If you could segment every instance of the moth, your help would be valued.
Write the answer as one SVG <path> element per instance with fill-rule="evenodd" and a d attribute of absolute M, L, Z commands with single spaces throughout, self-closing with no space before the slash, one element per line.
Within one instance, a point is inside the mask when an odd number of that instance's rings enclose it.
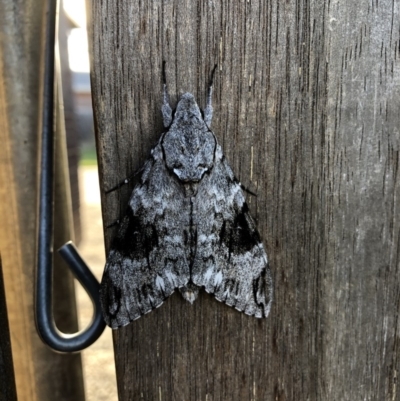
<path fill-rule="evenodd" d="M 108 256 L 101 284 L 100 295 L 102 309 L 105 321 L 113 329 L 124 326 L 161 305 L 166 298 L 178 288 L 186 300 L 192 303 L 197 297 L 201 287 L 220 301 L 249 315 L 261 318 L 268 316 L 273 298 L 273 283 L 266 253 L 244 197 L 242 186 L 230 168 L 215 135 L 210 129 L 213 114 L 212 97 L 214 68 L 210 82 L 204 111 L 199 108 L 192 94 L 186 93 L 181 96 L 175 110 L 171 109 L 164 71 L 162 115 L 165 131 L 144 165 L 139 182 L 134 188 L 125 215 L 122 220 Z"/>

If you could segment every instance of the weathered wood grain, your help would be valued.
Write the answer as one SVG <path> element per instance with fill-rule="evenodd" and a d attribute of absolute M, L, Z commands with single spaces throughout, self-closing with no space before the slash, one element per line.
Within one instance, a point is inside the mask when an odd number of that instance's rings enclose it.
<path fill-rule="evenodd" d="M 37 225 L 38 154 L 39 144 L 39 99 L 42 94 L 43 36 L 46 18 L 46 1 L 31 2 L 24 0 L 0 0 L 0 231 L 0 249 L 10 331 L 17 397 L 19 401 L 56 400 L 66 400 L 82 401 L 84 396 L 81 359 L 79 354 L 63 355 L 51 351 L 40 339 L 36 331 L 34 317 L 34 301 Z M 55 189 L 55 234 L 54 249 L 57 249 L 73 236 L 68 211 L 68 179 L 65 175 L 66 155 L 61 152 L 66 140 L 62 112 L 55 121 L 57 127 Z M 74 332 L 78 331 L 73 277 L 61 259 L 55 256 L 54 290 L 55 316 L 59 328 L 65 332 Z"/>
<path fill-rule="evenodd" d="M 400 233 L 399 139 L 400 77 L 399 4 L 391 1 L 253 1 L 97 1 L 92 4 L 92 79 L 101 180 L 103 192 L 140 168 L 162 131 L 161 104 L 161 63 L 166 59 L 168 82 L 173 104 L 184 91 L 191 91 L 204 106 L 207 83 L 214 63 L 218 63 L 214 95 L 214 118 L 212 126 L 238 178 L 259 196 L 247 198 L 269 254 L 275 280 L 276 298 L 268 320 L 255 320 L 223 305 L 203 293 L 192 307 L 175 294 L 160 308 L 114 334 L 120 400 L 391 400 L 399 399 L 396 383 L 399 367 L 399 255 Z M 105 227 L 123 214 L 133 185 L 102 197 Z M 107 249 L 115 232 L 113 228 L 105 231 Z"/>

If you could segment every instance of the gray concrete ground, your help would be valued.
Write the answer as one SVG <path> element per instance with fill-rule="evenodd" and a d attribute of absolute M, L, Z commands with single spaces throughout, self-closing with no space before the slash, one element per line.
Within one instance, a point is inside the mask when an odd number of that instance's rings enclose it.
<path fill-rule="evenodd" d="M 99 281 L 103 273 L 105 258 L 99 189 L 97 167 L 79 167 L 79 173 L 81 204 L 82 236 L 82 241 L 79 247 L 79 251 Z M 86 401 L 117 401 L 115 368 L 111 329 L 107 327 L 102 335 L 95 344 L 83 351 L 82 356 L 84 373 Z M 90 322 L 93 312 L 91 301 L 81 286 L 76 281 L 76 288 L 80 328 L 84 327 Z"/>

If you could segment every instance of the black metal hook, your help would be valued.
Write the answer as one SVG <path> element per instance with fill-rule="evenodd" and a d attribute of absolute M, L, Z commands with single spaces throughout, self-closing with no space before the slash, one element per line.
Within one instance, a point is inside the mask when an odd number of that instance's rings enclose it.
<path fill-rule="evenodd" d="M 43 342 L 56 351 L 63 352 L 77 352 L 87 347 L 97 340 L 105 328 L 105 324 L 101 313 L 99 297 L 99 284 L 85 263 L 79 255 L 74 245 L 70 241 L 58 250 L 75 276 L 85 289 L 93 302 L 94 310 L 94 317 L 88 328 L 75 334 L 65 334 L 59 331 L 55 324 L 52 312 L 53 229 L 54 150 L 54 90 L 55 44 L 57 17 L 57 0 L 48 0 L 47 9 L 46 31 L 45 60 L 42 107 L 41 149 L 40 160 L 39 216 L 38 227 L 37 260 L 35 306 L 35 314 L 37 331 Z"/>

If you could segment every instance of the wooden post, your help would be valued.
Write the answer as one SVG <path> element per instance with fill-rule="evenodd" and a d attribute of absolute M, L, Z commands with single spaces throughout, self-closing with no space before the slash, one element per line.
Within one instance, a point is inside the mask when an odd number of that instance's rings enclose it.
<path fill-rule="evenodd" d="M 84 399 L 84 392 L 80 354 L 64 355 L 55 353 L 42 343 L 36 331 L 34 317 L 34 301 L 37 225 L 38 139 L 39 96 L 42 96 L 42 36 L 45 26 L 45 1 L 36 2 L 34 8 L 29 1 L 20 1 L 16 7 L 14 0 L 0 0 L 0 215 L 0 245 L 14 366 L 18 401 L 31 401 L 56 399 L 80 401 Z M 69 194 L 69 181 L 66 172 L 65 137 L 63 115 L 59 114 L 56 122 L 57 130 L 55 165 L 55 220 L 54 246 L 55 250 L 71 238 L 73 234 L 68 198 Z M 59 328 L 65 332 L 76 332 L 78 328 L 75 303 L 73 277 L 59 257 L 55 256 L 54 292 L 55 316 Z"/>
<path fill-rule="evenodd" d="M 183 92 L 191 92 L 204 107 L 207 84 L 214 63 L 219 64 L 215 79 L 213 128 L 236 175 L 257 197 L 247 196 L 250 209 L 257 222 L 268 252 L 275 281 L 275 299 L 269 319 L 257 320 L 230 309 L 203 292 L 192 307 L 176 292 L 162 307 L 114 333 L 119 400 L 371 400 L 398 400 L 396 384 L 399 367 L 399 298 L 400 210 L 399 151 L 400 69 L 399 8 L 389 0 L 374 2 L 342 1 L 330 2 L 290 0 L 198 1 L 181 0 L 131 2 L 98 0 L 92 4 L 92 79 L 105 227 L 123 215 L 133 185 L 104 196 L 104 192 L 140 168 L 162 132 L 161 103 L 161 64 L 166 59 L 168 85 L 173 104 Z M 105 229 L 107 250 L 117 228 Z"/>

